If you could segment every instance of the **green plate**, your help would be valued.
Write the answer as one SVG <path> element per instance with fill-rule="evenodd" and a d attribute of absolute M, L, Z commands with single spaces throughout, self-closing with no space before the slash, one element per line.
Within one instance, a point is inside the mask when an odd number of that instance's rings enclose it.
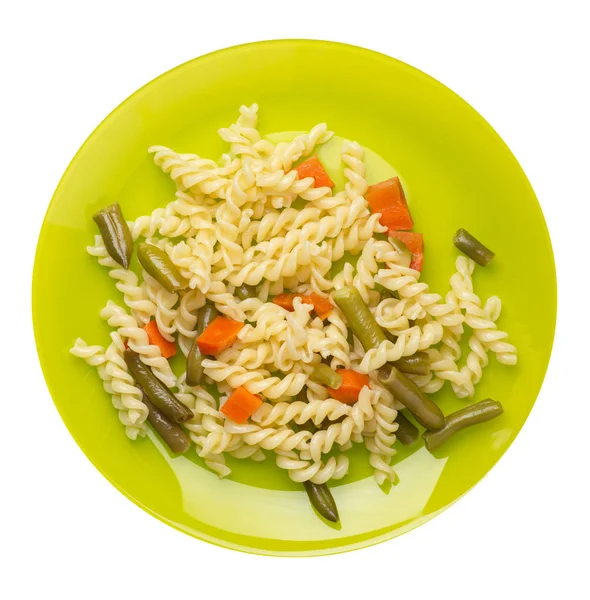
<path fill-rule="evenodd" d="M 33 286 L 33 314 L 39 358 L 53 399 L 70 432 L 93 464 L 131 500 L 163 521 L 191 535 L 230 548 L 273 555 L 319 555 L 355 549 L 394 537 L 432 518 L 476 484 L 505 452 L 522 426 L 538 394 L 550 356 L 556 315 L 556 282 L 551 243 L 539 204 L 519 164 L 494 130 L 471 107 L 443 85 L 418 70 L 386 56 L 357 47 L 318 41 L 283 40 L 238 46 L 195 59 L 167 73 L 140 89 L 108 116 L 83 145 L 63 177 L 48 210 L 38 243 Z M 173 199 L 174 184 L 154 166 L 146 148 L 155 143 L 216 159 L 225 149 L 215 130 L 234 121 L 240 104 L 259 103 L 262 133 L 306 130 L 322 120 L 341 137 L 357 140 L 368 149 L 369 177 L 374 182 L 396 170 L 404 182 L 417 230 L 425 234 L 426 250 L 423 278 L 436 291 L 446 293 L 456 254 L 451 239 L 456 228 L 465 227 L 494 250 L 497 257 L 487 269 L 477 268 L 473 281 L 481 297 L 498 293 L 504 306 L 499 323 L 519 350 L 518 367 L 506 367 L 491 359 L 474 399 L 492 397 L 504 403 L 504 416 L 461 434 L 433 457 L 421 446 L 399 449 L 396 468 L 401 482 L 386 495 L 375 485 L 362 448 L 354 449 L 350 474 L 332 488 L 343 520 L 340 528 L 328 527 L 311 511 L 304 492 L 269 460 L 261 464 L 232 460 L 233 474 L 223 481 L 207 470 L 192 450 L 187 457 L 172 457 L 153 434 L 134 443 L 128 440 L 94 370 L 67 353 L 77 335 L 92 343 L 108 343 L 108 328 L 97 315 L 108 299 L 122 300 L 107 274 L 85 251 L 96 230 L 90 215 L 108 202 L 120 201 L 127 218 L 135 218 Z M 320 151 L 338 183 L 342 183 L 337 139 Z M 463 405 L 447 389 L 436 396 L 445 413 Z"/>

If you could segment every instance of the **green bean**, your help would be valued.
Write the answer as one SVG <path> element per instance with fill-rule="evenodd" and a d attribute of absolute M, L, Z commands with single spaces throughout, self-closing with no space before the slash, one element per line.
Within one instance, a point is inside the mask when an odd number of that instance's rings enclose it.
<path fill-rule="evenodd" d="M 141 243 L 138 247 L 137 252 L 138 258 L 141 264 L 148 274 L 158 281 L 165 289 L 171 293 L 188 288 L 188 281 L 182 276 L 165 251 L 153 245 L 145 243 Z"/>
<path fill-rule="evenodd" d="M 148 420 L 153 428 L 167 445 L 173 453 L 181 454 L 187 452 L 190 447 L 191 441 L 188 435 L 182 427 L 171 420 L 152 403 L 144 392 L 143 401 L 149 409 Z"/>
<path fill-rule="evenodd" d="M 459 229 L 455 234 L 453 240 L 455 246 L 462 252 L 472 259 L 478 264 L 482 266 L 487 266 L 493 259 L 495 254 L 464 229 Z"/>
<path fill-rule="evenodd" d="M 192 411 L 180 402 L 168 388 L 159 380 L 154 375 L 150 368 L 145 365 L 141 360 L 138 354 L 131 350 L 127 349 L 124 353 L 124 359 L 132 376 L 154 405 L 168 417 L 177 423 L 185 422 L 193 417 Z"/>
<path fill-rule="evenodd" d="M 210 323 L 214 320 L 218 313 L 214 305 L 209 304 L 205 304 L 199 311 L 197 320 L 196 335 L 191 347 L 187 355 L 186 382 L 190 387 L 200 385 L 203 375 L 203 371 L 202 362 L 204 358 L 198 346 L 197 339 Z"/>
<path fill-rule="evenodd" d="M 362 299 L 358 291 L 353 287 L 343 287 L 333 293 L 333 298 L 343 313 L 348 323 L 354 334 L 361 343 L 366 351 L 372 348 L 377 348 L 379 344 L 387 339 L 383 331 L 379 326 L 369 309 Z"/>
<path fill-rule="evenodd" d="M 379 290 L 382 301 L 383 299 L 394 298 L 398 300 L 400 299 L 398 291 L 394 290 L 390 290 L 386 288 L 381 287 L 381 289 Z"/>
<path fill-rule="evenodd" d="M 428 430 L 437 430 L 443 427 L 445 423 L 444 415 L 438 406 L 420 390 L 420 388 L 410 379 L 393 366 L 388 364 L 384 366 L 379 370 L 378 377 L 382 384 L 392 393 L 395 398 L 405 406 L 419 423 Z"/>
<path fill-rule="evenodd" d="M 256 296 L 256 287 L 245 284 L 243 284 L 235 288 L 234 293 L 241 301 L 245 300 Z"/>
<path fill-rule="evenodd" d="M 330 522 L 337 523 L 339 522 L 339 517 L 337 507 L 333 497 L 327 485 L 325 484 L 315 484 L 310 481 L 305 481 L 303 484 L 311 503 L 321 516 Z"/>
<path fill-rule="evenodd" d="M 336 389 L 340 388 L 342 384 L 342 377 L 339 375 L 327 365 L 323 363 L 319 363 L 314 368 L 311 374 L 310 378 L 317 383 Z"/>
<path fill-rule="evenodd" d="M 413 254 L 404 243 L 400 240 L 392 237 L 388 239 L 390 243 L 400 255 L 399 264 L 407 268 L 409 268 L 413 258 Z"/>
<path fill-rule="evenodd" d="M 486 399 L 448 415 L 446 418 L 444 427 L 437 431 L 424 433 L 423 437 L 427 449 L 432 452 L 438 448 L 446 441 L 456 433 L 467 427 L 487 421 L 502 414 L 503 410 L 501 403 L 490 399 Z"/>
<path fill-rule="evenodd" d="M 424 352 L 418 352 L 411 356 L 404 357 L 392 363 L 396 368 L 406 374 L 423 375 L 428 375 L 430 371 L 429 356 Z"/>
<path fill-rule="evenodd" d="M 111 258 L 125 269 L 129 269 L 133 246 L 133 239 L 127 223 L 124 218 L 119 204 L 116 203 L 106 207 L 93 215 L 93 219 L 96 223 L 100 232 L 106 249 Z"/>
<path fill-rule="evenodd" d="M 411 445 L 418 439 L 419 431 L 415 425 L 404 415 L 402 411 L 398 411 L 396 422 L 400 425 L 395 433 L 395 435 L 403 445 Z"/>
<path fill-rule="evenodd" d="M 316 484 L 309 481 L 304 481 L 303 484 L 310 501 L 312 505 L 322 517 L 331 522 L 338 523 L 339 517 L 336 504 L 327 484 Z M 292 429 L 297 432 L 301 429 L 314 433 L 319 429 L 310 421 L 301 425 L 291 424 Z M 296 398 L 300 399 L 301 391 Z"/>

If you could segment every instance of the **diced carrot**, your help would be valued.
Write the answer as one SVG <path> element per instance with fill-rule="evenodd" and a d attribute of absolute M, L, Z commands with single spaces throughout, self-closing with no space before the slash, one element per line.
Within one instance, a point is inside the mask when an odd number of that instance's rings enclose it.
<path fill-rule="evenodd" d="M 311 293 L 309 297 L 314 306 L 314 309 L 317 315 L 321 319 L 325 319 L 329 315 L 333 308 L 333 306 L 329 299 L 321 296 L 315 293 Z"/>
<path fill-rule="evenodd" d="M 329 315 L 333 307 L 329 299 L 323 297 L 315 293 L 309 295 L 284 293 L 274 297 L 272 301 L 274 303 L 289 311 L 293 311 L 294 309 L 293 303 L 296 298 L 300 298 L 303 304 L 313 304 L 317 316 L 323 319 Z"/>
<path fill-rule="evenodd" d="M 236 423 L 241 424 L 245 423 L 250 416 L 252 416 L 261 405 L 263 401 L 260 397 L 251 393 L 241 386 L 235 389 L 220 409 L 223 414 Z"/>
<path fill-rule="evenodd" d="M 294 303 L 295 298 L 301 298 L 303 303 L 313 304 L 309 298 L 307 303 L 305 300 L 305 296 L 301 294 L 284 293 L 278 295 L 273 298 L 272 302 L 285 309 L 285 310 L 292 311 L 294 310 L 293 301 Z"/>
<path fill-rule="evenodd" d="M 155 345 L 159 347 L 162 355 L 165 358 L 169 358 L 175 355 L 177 351 L 176 344 L 165 339 L 160 332 L 158 328 L 155 320 L 150 320 L 143 328 L 146 332 L 148 336 L 149 342 L 151 345 Z"/>
<path fill-rule="evenodd" d="M 227 317 L 218 316 L 211 322 L 197 339 L 198 347 L 202 354 L 207 355 L 217 355 L 235 342 L 239 332 L 243 328 L 244 324 Z"/>
<path fill-rule="evenodd" d="M 331 396 L 335 399 L 347 404 L 354 404 L 358 399 L 360 392 L 364 386 L 369 386 L 369 376 L 352 370 L 340 368 L 336 370 L 337 374 L 342 378 L 342 384 L 338 389 L 328 388 Z"/>
<path fill-rule="evenodd" d="M 328 187 L 333 188 L 335 184 L 332 181 L 317 156 L 313 156 L 298 165 L 295 169 L 298 173 L 299 179 L 303 179 L 307 177 L 314 177 L 314 187 Z"/>
<path fill-rule="evenodd" d="M 368 189 L 365 196 L 373 213 L 381 213 L 380 223 L 388 228 L 390 232 L 398 230 L 410 230 L 413 226 L 413 222 L 407 204 L 405 195 L 398 176 L 371 186 Z"/>
<path fill-rule="evenodd" d="M 395 231 L 390 233 L 390 237 L 398 239 L 412 252 L 413 256 L 410 266 L 410 268 L 421 271 L 423 265 L 424 251 L 423 234 L 419 233 Z"/>

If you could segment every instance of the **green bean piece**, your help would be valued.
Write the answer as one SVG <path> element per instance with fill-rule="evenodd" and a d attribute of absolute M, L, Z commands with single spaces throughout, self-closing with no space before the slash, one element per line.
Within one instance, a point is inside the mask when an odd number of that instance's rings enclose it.
<path fill-rule="evenodd" d="M 245 284 L 242 285 L 235 288 L 234 293 L 237 298 L 242 301 L 256 296 L 256 287 Z"/>
<path fill-rule="evenodd" d="M 312 505 L 322 517 L 331 522 L 336 523 L 340 521 L 336 504 L 327 484 L 316 484 L 309 481 L 302 482 Z M 296 433 L 302 429 L 314 433 L 318 430 L 311 421 L 308 421 L 300 426 L 294 423 L 291 426 Z M 301 391 L 296 398 L 300 399 Z"/>
<path fill-rule="evenodd" d="M 396 421 L 399 426 L 395 434 L 403 445 L 411 445 L 419 438 L 419 431 L 415 425 L 404 415 L 402 411 L 398 411 Z"/>
<path fill-rule="evenodd" d="M 413 381 L 392 365 L 388 364 L 379 369 L 378 377 L 382 384 L 392 393 L 395 398 L 405 406 L 419 423 L 428 430 L 434 431 L 442 428 L 445 424 L 445 419 L 441 410 L 431 399 L 427 397 Z"/>
<path fill-rule="evenodd" d="M 424 432 L 423 437 L 426 447 L 430 452 L 434 451 L 455 434 L 463 429 L 492 419 L 502 414 L 503 410 L 501 403 L 491 399 L 487 399 L 450 414 L 446 417 L 444 427 L 437 431 L 431 432 Z"/>
<path fill-rule="evenodd" d="M 398 292 L 394 290 L 390 290 L 386 288 L 383 288 L 379 290 L 380 292 L 381 300 L 392 298 L 399 300 L 399 294 Z"/>
<path fill-rule="evenodd" d="M 182 454 L 187 452 L 191 445 L 191 441 L 188 435 L 182 427 L 171 420 L 152 403 L 144 392 L 143 401 L 149 409 L 148 417 L 148 421 L 173 453 Z"/>
<path fill-rule="evenodd" d="M 122 213 L 119 203 L 116 203 L 106 207 L 93 215 L 93 219 L 97 225 L 101 234 L 106 249 L 111 258 L 125 269 L 129 269 L 131 256 L 133 249 L 133 242 L 132 235 Z"/>
<path fill-rule="evenodd" d="M 361 343 L 366 351 L 372 348 L 377 348 L 379 344 L 387 339 L 384 332 L 379 326 L 371 312 L 362 299 L 358 291 L 353 287 L 343 287 L 333 293 L 333 299 L 342 311 L 348 323 L 354 334 Z"/>
<path fill-rule="evenodd" d="M 404 243 L 400 240 L 396 238 L 390 237 L 389 240 L 390 243 L 400 255 L 399 264 L 407 268 L 409 268 L 413 258 L 413 254 Z"/>
<path fill-rule="evenodd" d="M 127 349 L 124 353 L 124 359 L 128 367 L 131 374 L 137 383 L 155 406 L 176 423 L 182 423 L 192 418 L 193 414 L 191 410 L 180 402 L 168 388 L 159 380 L 154 375 L 150 368 L 145 365 L 141 360 L 138 354 L 131 350 Z"/>
<path fill-rule="evenodd" d="M 329 387 L 333 389 L 339 389 L 342 384 L 342 377 L 339 375 L 327 365 L 323 363 L 319 363 L 314 368 L 310 377 L 315 382 Z"/>
<path fill-rule="evenodd" d="M 430 366 L 428 354 L 424 352 L 418 352 L 411 356 L 404 357 L 392 363 L 396 368 L 406 374 L 423 375 L 428 375 L 430 371 Z"/>
<path fill-rule="evenodd" d="M 459 229 L 455 234 L 453 240 L 455 246 L 462 252 L 478 264 L 485 267 L 493 260 L 495 254 L 464 229 Z"/>
<path fill-rule="evenodd" d="M 315 484 L 310 481 L 305 481 L 303 484 L 311 503 L 321 516 L 330 522 L 337 523 L 339 522 L 339 517 L 337 507 L 333 497 L 327 485 L 325 484 Z"/>
<path fill-rule="evenodd" d="M 138 247 L 137 252 L 138 258 L 141 264 L 148 274 L 158 281 L 165 289 L 172 293 L 187 288 L 189 283 L 181 274 L 171 260 L 167 253 L 156 246 L 146 243 L 141 243 Z"/>
<path fill-rule="evenodd" d="M 196 335 L 187 356 L 186 383 L 192 387 L 200 385 L 203 377 L 203 371 L 202 362 L 204 358 L 198 346 L 197 339 L 218 314 L 218 312 L 214 305 L 210 304 L 205 304 L 199 311 L 197 320 Z"/>

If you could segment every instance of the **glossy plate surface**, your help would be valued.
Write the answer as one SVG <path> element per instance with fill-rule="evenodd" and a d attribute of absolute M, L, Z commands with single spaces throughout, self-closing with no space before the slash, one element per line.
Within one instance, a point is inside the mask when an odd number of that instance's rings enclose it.
<path fill-rule="evenodd" d="M 199 538 L 235 549 L 274 555 L 315 555 L 349 550 L 392 538 L 430 519 L 463 494 L 486 474 L 513 441 L 535 402 L 549 359 L 555 326 L 556 284 L 551 242 L 535 194 L 513 155 L 486 121 L 449 89 L 416 69 L 388 57 L 360 48 L 327 42 L 284 40 L 234 47 L 193 60 L 157 78 L 126 100 L 95 130 L 70 164 L 53 198 L 40 235 L 34 273 L 33 316 L 40 360 L 52 397 L 71 434 L 95 466 L 130 499 L 165 522 Z M 342 519 L 341 528 L 328 527 L 313 514 L 303 490 L 275 467 L 271 455 L 265 463 L 230 460 L 234 473 L 223 481 L 206 469 L 192 450 L 187 457 L 172 457 L 153 434 L 134 443 L 128 440 L 94 369 L 67 353 L 76 337 L 106 346 L 109 329 L 97 315 L 108 299 L 123 302 L 106 271 L 84 251 L 96 230 L 91 215 L 102 206 L 117 200 L 130 220 L 172 200 L 175 185 L 153 165 L 146 148 L 155 143 L 217 159 L 226 149 L 215 131 L 234 122 L 240 104 L 259 103 L 261 133 L 307 130 L 321 120 L 341 137 L 357 140 L 368 149 L 368 174 L 371 184 L 397 171 L 404 183 L 416 228 L 425 234 L 426 250 L 423 278 L 435 292 L 446 293 L 457 253 L 451 241 L 456 228 L 465 227 L 497 253 L 489 268 L 476 268 L 474 284 L 482 299 L 496 293 L 504 301 L 499 327 L 508 331 L 520 354 L 517 368 L 501 366 L 492 357 L 474 399 L 494 398 L 504 403 L 505 415 L 459 436 L 432 456 L 421 446 L 399 449 L 396 460 L 400 483 L 386 495 L 375 485 L 363 448 L 353 449 L 349 476 L 332 486 Z M 336 139 L 322 148 L 320 156 L 339 185 L 343 182 Z M 435 397 L 446 413 L 465 405 L 446 388 Z"/>

